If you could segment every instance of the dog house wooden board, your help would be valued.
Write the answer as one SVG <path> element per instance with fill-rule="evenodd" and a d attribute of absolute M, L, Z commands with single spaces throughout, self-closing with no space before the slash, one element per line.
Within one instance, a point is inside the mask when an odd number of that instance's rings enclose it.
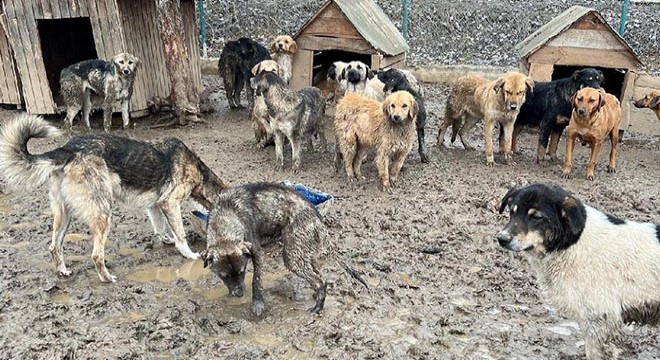
<path fill-rule="evenodd" d="M 62 68 L 76 62 L 92 58 L 109 59 L 121 52 L 128 52 L 140 58 L 142 62 L 137 74 L 130 106 L 131 112 L 135 115 L 145 114 L 148 107 L 148 101 L 155 97 L 168 97 L 170 90 L 169 77 L 167 73 L 157 17 L 156 1 L 151 0 L 4 0 L 2 4 L 4 14 L 0 15 L 6 31 L 6 38 L 11 56 L 6 59 L 2 36 L 0 36 L 0 52 L 3 56 L 0 66 L 0 94 L 4 94 L 8 70 L 14 63 L 19 101 L 14 98 L 6 100 L 4 95 L 0 96 L 0 103 L 23 105 L 29 113 L 44 114 L 53 114 L 63 110 L 59 103 L 59 73 Z M 182 0 L 181 6 L 186 42 L 191 60 L 193 81 L 198 91 L 202 90 L 201 75 L 199 61 L 198 29 L 195 20 L 195 3 L 190 0 Z"/>
<path fill-rule="evenodd" d="M 594 10 L 580 6 L 573 6 L 540 28 L 516 46 L 521 58 L 520 69 L 537 81 L 549 81 L 570 75 L 570 70 L 588 67 L 593 67 L 605 72 L 606 83 L 605 87 L 608 92 L 618 95 L 622 105 L 622 116 L 621 129 L 626 130 L 631 126 L 630 117 L 634 85 L 637 75 L 637 70 L 641 62 L 633 48 L 615 31 L 611 28 L 600 14 Z"/>
<path fill-rule="evenodd" d="M 293 37 L 299 48 L 293 59 L 293 76 L 291 80 L 291 85 L 295 90 L 312 85 L 313 74 L 321 65 L 315 63 L 315 58 L 325 52 L 340 52 L 354 54 L 362 59 L 374 70 L 385 67 L 404 67 L 405 53 L 409 48 L 405 40 L 396 27 L 378 5 L 373 0 L 330 0 L 325 3 L 299 30 Z M 350 61 L 354 58 L 343 58 L 342 61 Z"/>

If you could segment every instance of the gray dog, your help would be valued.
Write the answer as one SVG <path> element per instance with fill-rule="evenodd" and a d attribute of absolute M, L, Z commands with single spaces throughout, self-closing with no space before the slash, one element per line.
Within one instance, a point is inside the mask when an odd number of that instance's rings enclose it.
<path fill-rule="evenodd" d="M 244 295 L 246 269 L 251 258 L 254 270 L 252 285 L 252 310 L 256 316 L 261 316 L 264 310 L 261 280 L 262 274 L 263 253 L 261 244 L 272 238 L 281 238 L 283 245 L 283 258 L 287 268 L 310 283 L 315 289 L 315 306 L 309 310 L 313 313 L 317 313 L 323 308 L 326 295 L 326 283 L 319 274 L 318 258 L 330 245 L 327 240 L 327 231 L 320 215 L 313 205 L 292 189 L 281 185 L 269 183 L 254 183 L 235 187 L 221 193 L 217 202 L 209 215 L 207 230 L 207 250 L 201 254 L 205 265 L 220 277 L 229 290 L 230 296 L 240 297 Z M 367 284 L 358 273 L 342 261 L 338 261 L 348 273 L 368 288 Z"/>
<path fill-rule="evenodd" d="M 61 93 L 66 106 L 67 115 L 65 120 L 70 128 L 73 123 L 73 118 L 83 109 L 83 120 L 88 129 L 90 128 L 89 116 L 92 109 L 101 108 L 103 112 L 103 125 L 106 132 L 110 129 L 114 102 L 118 100 L 121 104 L 123 127 L 127 128 L 129 124 L 129 102 L 133 92 L 133 88 L 136 72 L 141 60 L 133 55 L 126 53 L 120 53 L 112 58 L 110 62 L 102 60 L 87 60 L 72 65 L 62 70 L 60 77 Z"/>
<path fill-rule="evenodd" d="M 292 149 L 293 171 L 297 172 L 300 168 L 301 162 L 301 149 L 304 141 L 309 149 L 312 145 L 312 136 L 319 136 L 323 150 L 326 146 L 326 141 L 323 130 L 323 118 L 325 111 L 325 102 L 319 89 L 314 87 L 308 87 L 298 91 L 291 90 L 279 76 L 273 73 L 265 72 L 251 79 L 251 85 L 258 96 L 263 96 L 270 115 L 271 125 L 275 139 L 277 166 L 281 170 L 284 166 L 284 157 L 283 153 L 284 137 L 288 138 Z"/>

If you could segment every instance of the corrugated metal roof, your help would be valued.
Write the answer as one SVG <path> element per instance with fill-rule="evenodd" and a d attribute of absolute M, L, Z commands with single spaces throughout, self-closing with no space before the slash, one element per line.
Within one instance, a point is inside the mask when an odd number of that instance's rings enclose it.
<path fill-rule="evenodd" d="M 588 15 L 593 13 L 603 24 L 633 55 L 637 61 L 641 62 L 637 54 L 632 48 L 616 31 L 612 29 L 602 16 L 598 12 L 593 9 L 575 5 L 559 15 L 533 33 L 521 42 L 515 46 L 521 58 L 526 58 L 535 52 L 548 42 L 562 33 L 572 25 L 586 17 Z"/>
<path fill-rule="evenodd" d="M 308 25 L 312 23 L 321 12 L 332 2 L 336 3 L 342 12 L 355 27 L 362 37 L 378 51 L 391 56 L 400 54 L 408 50 L 409 47 L 406 41 L 396 27 L 389 18 L 377 4 L 372 0 L 330 0 L 324 4 L 314 16 L 304 24 L 296 34 L 294 38 L 298 36 Z"/>

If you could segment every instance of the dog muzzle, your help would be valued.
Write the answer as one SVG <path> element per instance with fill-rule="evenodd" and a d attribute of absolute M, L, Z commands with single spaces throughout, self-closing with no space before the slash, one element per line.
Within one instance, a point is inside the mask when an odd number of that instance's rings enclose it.
<path fill-rule="evenodd" d="M 360 82 L 361 81 L 361 77 L 358 71 L 349 71 L 347 75 L 347 81 L 351 83 L 356 84 Z"/>
<path fill-rule="evenodd" d="M 122 72 L 122 74 L 126 75 L 130 75 L 131 73 L 131 71 L 127 69 L 123 69 Z"/>

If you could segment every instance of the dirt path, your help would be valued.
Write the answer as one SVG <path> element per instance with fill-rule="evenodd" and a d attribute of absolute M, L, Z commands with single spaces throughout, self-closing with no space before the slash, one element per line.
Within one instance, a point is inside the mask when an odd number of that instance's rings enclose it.
<path fill-rule="evenodd" d="M 492 238 L 507 220 L 496 212 L 498 201 L 511 185 L 532 182 L 553 182 L 568 188 L 589 204 L 623 218 L 660 222 L 660 142 L 621 146 L 619 172 L 614 175 L 604 173 L 604 160 L 598 165 L 595 183 L 584 180 L 588 150 L 576 148 L 575 179 L 561 181 L 559 164 L 535 165 L 535 135 L 523 135 L 523 154 L 516 157 L 517 165 L 486 168 L 483 152 L 467 152 L 457 147 L 441 151 L 435 146 L 436 116 L 431 116 L 428 139 L 432 164 L 422 165 L 416 152 L 407 160 L 402 187 L 387 196 L 376 189 L 374 165 L 369 161 L 364 168 L 368 180 L 352 188 L 332 170 L 332 151 L 305 157 L 301 174 L 274 171 L 274 149 L 257 150 L 246 112 L 230 113 L 222 102 L 214 104 L 221 110 L 208 118 L 208 124 L 180 129 L 148 131 L 143 123 L 128 135 L 149 141 L 172 136 L 181 138 L 230 184 L 288 179 L 334 194 L 338 198 L 328 217 L 334 240 L 343 256 L 365 272 L 373 289 L 368 293 L 330 262 L 324 266 L 324 273 L 331 286 L 323 315 L 311 316 L 305 310 L 312 305 L 312 291 L 300 280 L 285 271 L 277 245 L 269 249 L 264 282 L 267 312 L 261 321 L 250 315 L 250 291 L 242 299 L 227 299 L 225 287 L 197 261 L 184 260 L 172 246 L 151 247 L 152 230 L 144 213 L 121 205 L 115 210 L 109 245 L 105 247 L 110 271 L 119 277 L 117 284 L 100 284 L 90 258 L 92 246 L 84 224 L 75 220 L 65 244 L 65 258 L 73 275 L 68 279 L 57 277 L 48 252 L 51 218 L 46 188 L 24 195 L 0 194 L 0 359 L 86 358 L 303 359 L 311 358 L 434 359 L 579 359 L 584 348 L 575 323 L 561 316 L 542 298 L 526 255 L 504 252 Z M 626 328 L 626 342 L 631 346 L 626 358 L 660 359 L 660 337 L 656 328 Z M 442 112 L 445 88 L 426 89 L 432 95 L 427 105 L 435 115 Z M 33 151 L 47 150 L 67 139 L 31 143 Z M 205 243 L 190 235 L 192 248 L 202 250 Z M 420 249 L 438 250 L 436 255 L 424 254 Z M 9 116 L 0 112 L 0 121 Z"/>

